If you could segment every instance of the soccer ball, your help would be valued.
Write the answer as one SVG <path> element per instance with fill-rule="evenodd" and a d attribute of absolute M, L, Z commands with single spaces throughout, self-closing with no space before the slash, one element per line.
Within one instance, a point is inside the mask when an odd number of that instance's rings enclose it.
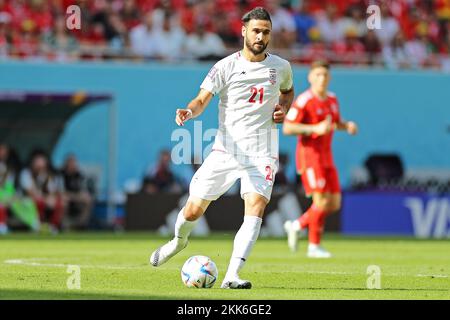
<path fill-rule="evenodd" d="M 205 288 L 211 288 L 217 280 L 218 274 L 218 270 L 215 263 L 208 257 L 199 255 L 189 258 L 184 264 L 181 270 L 181 278 L 186 287 Z"/>

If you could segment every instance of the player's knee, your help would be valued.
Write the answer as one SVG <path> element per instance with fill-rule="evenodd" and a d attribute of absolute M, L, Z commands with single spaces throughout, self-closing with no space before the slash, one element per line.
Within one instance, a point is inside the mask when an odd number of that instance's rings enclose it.
<path fill-rule="evenodd" d="M 323 199 L 314 204 L 320 211 L 323 211 L 329 213 L 335 211 L 335 205 L 332 200 L 328 199 Z"/>
<path fill-rule="evenodd" d="M 246 210 L 245 215 L 256 216 L 262 218 L 264 214 L 265 207 L 257 206 L 253 207 L 251 207 Z"/>
<path fill-rule="evenodd" d="M 341 208 L 341 203 L 340 199 L 329 199 L 326 204 L 324 210 L 329 213 L 333 213 L 339 211 Z"/>
<path fill-rule="evenodd" d="M 335 201 L 333 204 L 331 209 L 333 213 L 334 212 L 339 211 L 341 208 L 341 201 Z"/>
<path fill-rule="evenodd" d="M 332 213 L 340 210 L 341 206 L 341 199 L 340 195 L 334 194 L 325 194 L 318 196 L 314 197 L 313 201 L 316 208 L 327 213 Z"/>
<path fill-rule="evenodd" d="M 262 217 L 264 213 L 265 208 L 267 204 L 267 200 L 261 196 L 250 195 L 246 195 L 244 199 L 245 199 L 245 214 L 248 215 L 258 216 Z"/>
<path fill-rule="evenodd" d="M 330 208 L 332 212 L 335 212 L 340 210 L 341 208 L 342 198 L 340 194 L 336 194 L 334 195 L 333 195 L 331 203 L 331 208 Z"/>
<path fill-rule="evenodd" d="M 326 198 L 322 198 L 322 199 L 314 201 L 314 204 L 315 206 L 318 210 L 327 212 L 329 209 L 329 200 Z"/>
<path fill-rule="evenodd" d="M 187 203 L 184 209 L 184 218 L 188 221 L 194 221 L 196 220 L 204 213 L 202 208 L 201 207 L 190 202 L 187 202 Z"/>

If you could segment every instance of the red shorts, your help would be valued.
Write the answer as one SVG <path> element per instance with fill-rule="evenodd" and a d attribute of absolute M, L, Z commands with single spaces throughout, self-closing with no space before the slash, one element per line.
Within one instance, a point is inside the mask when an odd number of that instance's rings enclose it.
<path fill-rule="evenodd" d="M 318 166 L 314 167 L 307 167 L 301 177 L 304 188 L 307 195 L 311 195 L 314 193 L 339 193 L 341 192 L 337 170 L 334 166 L 325 168 Z"/>

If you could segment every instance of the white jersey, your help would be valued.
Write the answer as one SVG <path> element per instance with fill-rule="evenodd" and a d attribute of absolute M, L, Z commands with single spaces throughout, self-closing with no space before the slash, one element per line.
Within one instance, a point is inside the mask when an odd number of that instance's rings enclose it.
<path fill-rule="evenodd" d="M 293 87 L 292 72 L 289 62 L 275 55 L 267 54 L 265 59 L 260 62 L 251 62 L 244 58 L 241 53 L 237 52 L 217 62 L 211 69 L 200 87 L 210 92 L 214 95 L 218 94 L 220 99 L 219 104 L 219 127 L 212 150 L 226 151 L 231 154 L 253 157 L 269 157 L 278 158 L 278 130 L 273 120 L 273 113 L 276 105 L 279 101 L 280 90 L 289 90 Z"/>

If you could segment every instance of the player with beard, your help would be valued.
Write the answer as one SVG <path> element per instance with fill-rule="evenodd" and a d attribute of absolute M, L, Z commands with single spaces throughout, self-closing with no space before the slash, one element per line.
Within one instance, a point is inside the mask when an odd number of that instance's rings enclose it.
<path fill-rule="evenodd" d="M 186 121 L 199 116 L 205 109 L 214 95 L 219 95 L 219 127 L 211 153 L 194 175 L 190 185 L 190 195 L 186 204 L 179 213 L 175 226 L 175 237 L 166 244 L 154 251 L 150 258 L 150 263 L 157 268 L 187 246 L 189 234 L 212 201 L 216 200 L 232 186 L 238 178 L 241 182 L 241 196 L 244 201 L 245 209 L 243 222 L 235 237 L 233 250 L 227 272 L 222 283 L 222 288 L 239 289 L 247 289 L 252 287 L 251 281 L 239 279 L 239 272 L 244 265 L 259 235 L 265 208 L 270 200 L 275 174 L 278 168 L 278 136 L 277 123 L 282 123 L 294 97 L 292 71 L 289 62 L 275 55 L 265 53 L 270 40 L 272 27 L 270 15 L 264 8 L 258 7 L 244 15 L 242 30 L 244 41 L 243 49 L 217 62 L 211 69 L 201 85 L 199 94 L 185 108 L 176 110 L 175 122 L 182 127 Z"/>

